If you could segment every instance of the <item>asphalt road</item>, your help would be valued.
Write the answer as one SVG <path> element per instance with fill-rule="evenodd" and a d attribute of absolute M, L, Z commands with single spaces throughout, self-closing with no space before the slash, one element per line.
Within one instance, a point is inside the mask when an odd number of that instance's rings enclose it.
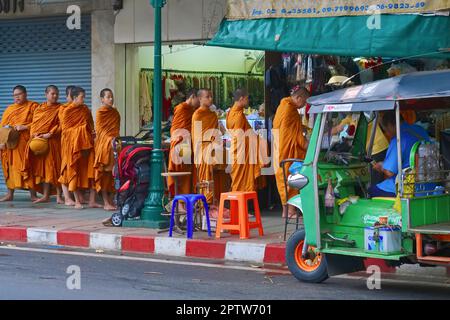
<path fill-rule="evenodd" d="M 234 267 L 243 269 L 231 269 L 227 265 L 212 264 L 207 267 L 196 264 L 191 265 L 185 260 L 180 264 L 172 259 L 170 263 L 165 260 L 137 261 L 124 257 L 112 258 L 99 254 L 92 256 L 60 254 L 0 248 L 0 300 L 29 299 L 106 299 L 110 300 L 145 299 L 197 300 L 210 299 L 214 300 L 245 299 L 257 300 L 324 299 L 353 299 L 357 300 L 374 299 L 450 299 L 450 286 L 411 281 L 394 281 L 382 282 L 380 290 L 369 290 L 365 279 L 341 278 L 334 277 L 319 285 L 300 283 L 290 275 L 258 269 L 253 266 L 245 265 Z M 81 289 L 68 290 L 66 280 L 73 280 L 74 273 L 68 274 L 67 270 L 70 265 L 80 269 L 80 282 L 68 281 L 72 288 L 80 284 Z"/>

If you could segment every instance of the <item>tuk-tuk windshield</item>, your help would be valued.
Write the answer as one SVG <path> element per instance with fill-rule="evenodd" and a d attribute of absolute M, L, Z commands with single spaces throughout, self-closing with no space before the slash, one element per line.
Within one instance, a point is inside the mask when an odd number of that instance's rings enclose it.
<path fill-rule="evenodd" d="M 325 128 L 321 145 L 322 155 L 324 161 L 341 165 L 349 165 L 349 164 L 363 161 L 367 156 L 366 148 L 369 144 L 370 138 L 367 131 L 369 116 L 359 112 L 353 113 L 329 113 L 325 114 L 326 118 Z"/>

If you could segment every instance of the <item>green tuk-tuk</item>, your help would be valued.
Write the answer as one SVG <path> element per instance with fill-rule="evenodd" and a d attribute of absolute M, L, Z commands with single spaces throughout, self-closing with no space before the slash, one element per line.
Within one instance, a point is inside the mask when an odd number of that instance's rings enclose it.
<path fill-rule="evenodd" d="M 335 274 L 364 270 L 364 260 L 368 258 L 382 259 L 392 266 L 418 263 L 424 266 L 450 266 L 450 169 L 448 160 L 442 155 L 449 147 L 444 137 L 446 130 L 438 130 L 436 120 L 433 127 L 438 136 L 430 142 L 419 140 L 410 150 L 408 160 L 402 153 L 401 123 L 403 110 L 415 110 L 417 114 L 437 119 L 440 125 L 450 107 L 450 70 L 431 72 L 417 72 L 324 94 L 309 99 L 311 117 L 315 117 L 315 122 L 306 156 L 298 172 L 292 172 L 288 179 L 288 187 L 300 190 L 299 194 L 287 202 L 298 208 L 303 214 L 304 228 L 293 233 L 287 242 L 286 257 L 288 268 L 298 280 L 318 283 Z M 381 114 L 395 111 L 396 135 L 390 144 L 397 156 L 396 197 L 378 198 L 369 196 L 368 191 L 371 182 L 372 150 Z M 332 136 L 332 128 L 343 121 L 347 118 L 347 126 L 353 129 Z"/>

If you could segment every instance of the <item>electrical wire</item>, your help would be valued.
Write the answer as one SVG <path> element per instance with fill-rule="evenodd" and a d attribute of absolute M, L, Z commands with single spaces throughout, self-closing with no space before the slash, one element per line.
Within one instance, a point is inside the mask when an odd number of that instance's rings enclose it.
<path fill-rule="evenodd" d="M 409 60 L 415 58 L 427 56 L 434 55 L 438 53 L 450 53 L 450 48 L 446 48 L 444 49 L 440 49 L 436 51 L 422 54 L 404 57 L 391 60 L 387 62 L 381 63 L 374 66 L 372 66 L 366 69 L 364 69 L 350 77 L 344 81 L 342 83 L 342 87 L 343 86 L 357 76 L 368 70 L 379 67 L 384 65 L 393 63 L 404 60 Z"/>

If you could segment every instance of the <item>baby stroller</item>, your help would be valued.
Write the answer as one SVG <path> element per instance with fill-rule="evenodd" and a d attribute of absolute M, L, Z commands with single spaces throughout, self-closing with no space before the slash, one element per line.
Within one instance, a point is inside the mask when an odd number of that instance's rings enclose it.
<path fill-rule="evenodd" d="M 115 182 L 116 196 L 116 202 L 119 212 L 114 213 L 111 218 L 112 225 L 117 227 L 121 226 L 124 220 L 129 219 L 134 219 L 139 218 L 147 196 L 149 187 L 151 147 L 149 145 L 139 144 L 135 138 L 124 137 L 113 140 L 113 149 L 116 162 L 113 173 Z"/>

